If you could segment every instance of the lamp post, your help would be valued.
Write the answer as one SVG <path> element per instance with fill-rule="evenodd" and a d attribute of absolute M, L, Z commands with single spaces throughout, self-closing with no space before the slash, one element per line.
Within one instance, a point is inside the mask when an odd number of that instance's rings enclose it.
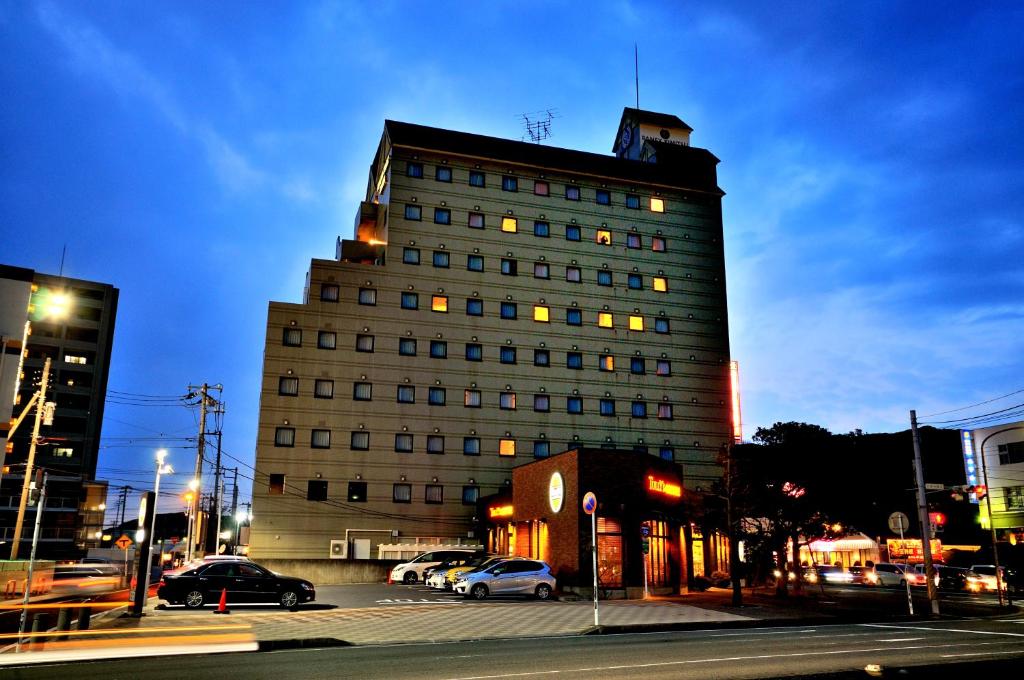
<path fill-rule="evenodd" d="M 992 492 L 987 475 L 987 468 L 984 450 L 985 443 L 994 436 L 1013 430 L 1024 429 L 1024 426 L 1013 426 L 999 430 L 988 435 L 983 439 L 979 447 L 985 490 L 985 498 L 992 543 L 998 601 L 1000 608 L 1003 604 L 1003 586 L 998 555 L 997 538 L 991 506 L 991 498 Z M 1012 599 L 1010 595 L 1010 590 L 1007 586 L 1007 603 L 1012 605 Z"/>
<path fill-rule="evenodd" d="M 156 461 L 157 461 L 154 487 L 153 510 L 153 515 L 150 530 L 148 555 L 143 556 L 147 559 L 143 576 L 146 586 L 143 592 L 148 593 L 152 568 L 152 563 L 153 547 L 155 544 L 155 529 L 158 507 L 160 480 L 162 475 L 174 473 L 172 467 L 164 462 L 168 453 L 165 449 L 161 449 L 156 452 Z"/>

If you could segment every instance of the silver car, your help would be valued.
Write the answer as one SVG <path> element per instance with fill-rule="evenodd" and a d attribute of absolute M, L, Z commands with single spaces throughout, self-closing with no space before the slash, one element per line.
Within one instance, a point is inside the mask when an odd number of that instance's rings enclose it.
<path fill-rule="evenodd" d="M 492 595 L 532 595 L 544 601 L 552 596 L 556 582 L 549 565 L 541 561 L 527 560 L 510 560 L 490 566 L 482 570 L 469 572 L 460 575 L 454 586 L 455 592 L 480 600 Z"/>

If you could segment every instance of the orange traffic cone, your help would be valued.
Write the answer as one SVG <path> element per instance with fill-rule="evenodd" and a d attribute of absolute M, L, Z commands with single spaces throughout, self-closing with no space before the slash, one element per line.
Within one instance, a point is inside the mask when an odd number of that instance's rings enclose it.
<path fill-rule="evenodd" d="M 223 588 L 218 607 L 214 612 L 216 614 L 230 614 L 230 610 L 227 608 L 227 603 L 226 588 Z"/>

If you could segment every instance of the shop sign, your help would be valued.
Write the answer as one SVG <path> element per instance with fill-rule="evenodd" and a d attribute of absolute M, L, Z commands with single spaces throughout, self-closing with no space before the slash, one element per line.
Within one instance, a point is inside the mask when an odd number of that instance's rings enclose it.
<path fill-rule="evenodd" d="M 549 506 L 553 512 L 557 513 L 561 510 L 564 498 L 564 481 L 562 475 L 556 471 L 552 475 L 549 481 L 549 487 L 548 491 L 549 501 Z"/>
<path fill-rule="evenodd" d="M 887 539 L 887 547 L 890 561 L 895 559 L 912 560 L 923 560 L 922 540 L 918 539 Z M 941 555 L 942 550 L 941 545 L 941 541 L 934 539 L 930 541 L 931 549 L 932 555 Z"/>
<path fill-rule="evenodd" d="M 682 490 L 680 485 L 668 480 L 660 479 L 652 475 L 648 475 L 648 491 L 676 498 L 680 498 L 682 494 Z"/>
<path fill-rule="evenodd" d="M 494 519 L 509 518 L 513 516 L 513 505 L 505 505 L 501 506 L 494 506 L 489 508 L 489 518 Z"/>

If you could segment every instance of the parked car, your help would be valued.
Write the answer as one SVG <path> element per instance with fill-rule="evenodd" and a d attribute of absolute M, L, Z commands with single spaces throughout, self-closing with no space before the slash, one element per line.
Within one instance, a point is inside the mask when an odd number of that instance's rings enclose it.
<path fill-rule="evenodd" d="M 315 589 L 312 583 L 302 579 L 280 576 L 251 561 L 231 560 L 219 560 L 205 563 L 177 574 L 163 574 L 157 592 L 158 597 L 172 604 L 183 604 L 189 608 L 199 608 L 205 604 L 218 603 L 222 592 L 226 590 L 228 603 L 275 602 L 287 608 L 315 600 Z"/>
<path fill-rule="evenodd" d="M 816 568 L 817 580 L 832 584 L 838 583 L 841 584 L 848 584 L 853 582 L 853 575 L 850 571 L 846 571 L 843 567 L 835 565 L 821 565 Z"/>
<path fill-rule="evenodd" d="M 973 592 L 990 591 L 994 592 L 997 588 L 996 568 L 993 564 L 971 565 L 966 578 L 967 584 L 967 588 Z M 1002 590 L 1007 590 L 1007 573 L 1006 568 L 1001 566 L 999 569 L 999 580 Z"/>
<path fill-rule="evenodd" d="M 859 565 L 854 565 L 849 568 L 850 578 L 850 583 L 863 585 L 867 583 L 866 578 L 866 574 L 872 568 Z"/>
<path fill-rule="evenodd" d="M 532 595 L 542 600 L 550 599 L 557 583 L 549 567 L 545 562 L 524 559 L 502 561 L 483 569 L 462 574 L 454 584 L 455 592 L 480 600 L 484 599 L 490 595 Z"/>
<path fill-rule="evenodd" d="M 413 584 L 422 579 L 424 569 L 432 567 L 446 560 L 457 559 L 466 555 L 474 555 L 483 554 L 480 549 L 470 547 L 463 549 L 446 549 L 422 553 L 409 562 L 399 564 L 392 569 L 390 576 L 391 582 L 400 582 L 406 584 Z"/>
<path fill-rule="evenodd" d="M 934 582 L 940 590 L 953 591 L 964 591 L 967 587 L 967 578 L 969 570 L 965 568 L 960 568 L 943 565 L 936 565 Z"/>
<path fill-rule="evenodd" d="M 908 565 L 892 563 L 876 563 L 871 570 L 870 575 L 866 577 L 867 581 L 873 584 L 883 586 L 904 586 L 908 582 L 914 585 L 924 581 L 924 577 L 908 570 Z"/>
<path fill-rule="evenodd" d="M 444 589 L 445 577 L 450 569 L 463 566 L 475 559 L 471 553 L 467 553 L 456 558 L 446 560 L 435 566 L 426 568 L 423 573 L 424 579 L 424 584 L 430 587 Z"/>
<path fill-rule="evenodd" d="M 468 564 L 448 570 L 445 580 L 444 589 L 453 591 L 455 583 L 462 574 L 487 568 L 503 561 L 524 559 L 524 558 L 512 556 L 482 556 L 472 559 Z"/>

